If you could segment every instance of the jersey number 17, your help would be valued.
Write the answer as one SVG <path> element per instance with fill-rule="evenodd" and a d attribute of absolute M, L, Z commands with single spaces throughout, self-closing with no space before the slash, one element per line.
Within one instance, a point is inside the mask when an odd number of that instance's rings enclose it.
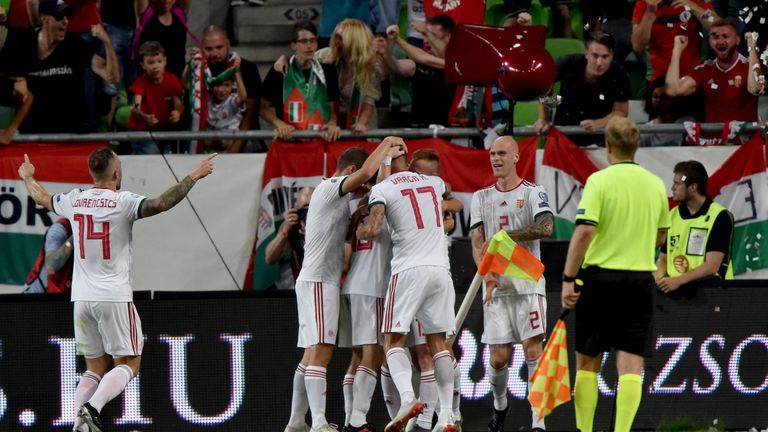
<path fill-rule="evenodd" d="M 432 200 L 434 207 L 436 223 L 436 227 L 441 227 L 441 223 L 442 219 L 436 193 L 432 186 L 425 186 L 414 189 L 405 189 L 401 190 L 401 194 L 409 198 L 416 220 L 417 228 L 422 229 L 424 228 L 424 224 L 419 204 L 417 200 L 416 194 L 431 194 Z"/>

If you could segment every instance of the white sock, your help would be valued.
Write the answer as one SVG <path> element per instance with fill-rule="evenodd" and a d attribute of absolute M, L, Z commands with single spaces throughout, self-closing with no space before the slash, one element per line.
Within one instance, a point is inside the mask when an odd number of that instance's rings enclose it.
<path fill-rule="evenodd" d="M 395 384 L 387 367 L 382 367 L 381 372 L 381 384 L 383 397 L 390 419 L 395 418 L 401 406 L 399 393 Z"/>
<path fill-rule="evenodd" d="M 291 405 L 291 415 L 288 424 L 290 427 L 299 429 L 306 424 L 306 415 L 309 408 L 305 383 L 305 374 L 306 366 L 300 363 L 297 367 L 294 375 L 293 384 L 293 389 Z"/>
<path fill-rule="evenodd" d="M 507 388 L 509 377 L 508 365 L 506 365 L 501 369 L 497 370 L 490 366 L 489 369 L 489 381 L 492 389 L 494 400 L 494 409 L 498 411 L 502 411 L 506 409 L 508 404 L 507 399 Z"/>
<path fill-rule="evenodd" d="M 350 421 L 350 426 L 359 427 L 367 423 L 367 414 L 370 408 L 371 401 L 377 380 L 377 375 L 375 371 L 367 367 L 360 365 L 357 369 L 354 379 L 353 398 L 353 409 Z"/>
<path fill-rule="evenodd" d="M 387 361 L 391 375 L 399 393 L 401 402 L 401 406 L 409 405 L 415 401 L 415 396 L 411 382 L 411 364 L 409 359 L 403 348 L 392 348 L 386 353 Z"/>
<path fill-rule="evenodd" d="M 539 359 L 534 360 L 526 360 L 527 367 L 528 371 L 528 375 L 527 388 L 528 393 L 531 391 L 533 383 L 532 378 L 538 364 Z M 532 407 L 532 428 L 538 428 L 545 429 L 545 423 L 543 418 L 539 418 L 535 410 Z"/>
<path fill-rule="evenodd" d="M 345 374 L 343 382 L 343 395 L 344 401 L 345 421 L 344 426 L 349 425 L 353 408 L 353 389 L 355 378 L 355 374 Z"/>
<path fill-rule="evenodd" d="M 433 357 L 435 368 L 434 372 L 438 390 L 438 398 L 440 402 L 439 421 L 449 421 L 453 415 L 452 402 L 453 404 L 453 361 L 449 351 L 445 350 L 435 354 Z"/>
<path fill-rule="evenodd" d="M 123 364 L 115 367 L 106 374 L 100 382 L 97 389 L 87 402 L 100 413 L 103 409 L 104 405 L 122 393 L 126 386 L 133 378 L 133 372 L 129 366 Z"/>
<path fill-rule="evenodd" d="M 326 399 L 327 384 L 326 377 L 326 368 L 318 366 L 308 366 L 305 371 L 305 383 L 309 405 L 311 411 L 312 421 L 312 428 L 319 428 L 328 423 L 325 417 Z"/>
<path fill-rule="evenodd" d="M 78 383 L 76 390 L 75 413 L 75 419 L 73 431 L 77 430 L 83 422 L 77 417 L 77 410 L 93 396 L 98 387 L 101 377 L 95 373 L 90 371 L 85 371 L 82 375 Z"/>
<path fill-rule="evenodd" d="M 454 368 L 453 383 L 453 402 L 452 407 L 455 419 L 460 421 L 461 417 L 460 411 L 461 393 L 461 372 L 459 368 L 456 360 L 454 358 L 453 364 Z"/>
<path fill-rule="evenodd" d="M 434 370 L 423 372 L 420 375 L 419 392 L 419 401 L 425 404 L 424 410 L 418 417 L 417 421 L 420 427 L 427 429 L 430 429 L 432 425 L 432 419 L 437 405 L 438 397 L 438 389 Z"/>

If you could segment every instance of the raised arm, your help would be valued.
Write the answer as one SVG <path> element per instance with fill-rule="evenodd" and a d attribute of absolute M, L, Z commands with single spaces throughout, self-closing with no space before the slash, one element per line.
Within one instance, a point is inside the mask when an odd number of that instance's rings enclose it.
<path fill-rule="evenodd" d="M 748 87 L 749 92 L 754 95 L 759 95 L 763 93 L 765 89 L 765 78 L 759 57 L 759 49 L 757 45 L 757 41 L 752 32 L 747 32 L 745 35 L 747 45 L 749 60 Z"/>
<path fill-rule="evenodd" d="M 687 96 L 695 92 L 697 85 L 694 79 L 689 76 L 680 77 L 680 58 L 688 43 L 688 39 L 686 36 L 676 35 L 674 41 L 674 46 L 671 57 L 669 66 L 667 70 L 665 80 L 667 88 L 666 92 L 668 96 L 677 97 Z"/>
<path fill-rule="evenodd" d="M 120 82 L 119 62 L 111 41 L 106 31 L 101 24 L 96 24 L 91 27 L 91 31 L 92 35 L 103 43 L 105 49 L 106 59 L 98 55 L 93 55 L 91 63 L 91 67 L 94 72 L 106 81 L 115 84 Z"/>
<path fill-rule="evenodd" d="M 197 181 L 205 177 L 213 172 L 213 166 L 212 159 L 218 154 L 215 153 L 208 156 L 193 170 L 177 184 L 169 188 L 158 197 L 144 201 L 141 207 L 140 214 L 142 218 L 153 216 L 162 212 L 169 210 L 179 203 L 188 193 Z"/>
<path fill-rule="evenodd" d="M 42 206 L 52 212 L 52 194 L 50 193 L 34 179 L 35 167 L 31 164 L 27 154 L 24 155 L 24 156 L 24 163 L 19 167 L 18 172 L 20 176 L 25 183 L 25 185 L 29 194 L 37 204 Z"/>
<path fill-rule="evenodd" d="M 398 36 L 395 43 L 403 49 L 410 58 L 417 63 L 420 64 L 437 69 L 445 69 L 445 60 L 443 59 L 428 53 L 422 49 L 415 46 Z"/>
<path fill-rule="evenodd" d="M 640 22 L 633 25 L 631 37 L 631 41 L 633 50 L 638 53 L 642 53 L 648 45 L 650 41 L 652 26 L 656 18 L 657 7 L 661 0 L 637 0 L 646 2 L 646 8 Z"/>
<path fill-rule="evenodd" d="M 371 178 L 378 170 L 386 156 L 394 158 L 399 157 L 407 151 L 405 143 L 402 138 L 390 136 L 384 139 L 374 151 L 366 160 L 361 168 L 349 175 L 342 185 L 342 193 L 348 193 L 354 191 Z"/>

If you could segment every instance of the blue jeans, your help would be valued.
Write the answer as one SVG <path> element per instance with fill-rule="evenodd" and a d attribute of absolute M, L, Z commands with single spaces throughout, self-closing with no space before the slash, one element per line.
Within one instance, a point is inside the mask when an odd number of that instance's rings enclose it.
<path fill-rule="evenodd" d="M 118 59 L 120 75 L 120 81 L 127 89 L 133 82 L 136 75 L 136 68 L 132 60 L 132 45 L 135 29 L 120 27 L 105 23 L 104 27 L 110 38 Z M 112 84 L 104 81 L 104 92 L 112 96 L 117 95 L 120 89 L 120 83 L 116 84 Z M 100 52 L 105 55 L 103 45 Z"/>

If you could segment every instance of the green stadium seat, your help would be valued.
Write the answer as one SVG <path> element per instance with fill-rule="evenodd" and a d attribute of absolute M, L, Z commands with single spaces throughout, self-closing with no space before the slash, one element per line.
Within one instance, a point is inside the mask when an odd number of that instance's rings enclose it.
<path fill-rule="evenodd" d="M 571 21 L 571 29 L 573 34 L 573 38 L 580 40 L 583 40 L 584 31 L 583 26 L 584 26 L 582 9 L 580 5 L 576 4 L 577 5 L 571 4 L 569 10 Z"/>
<path fill-rule="evenodd" d="M 517 102 L 515 105 L 513 122 L 514 126 L 529 126 L 534 124 L 538 120 L 539 110 L 537 101 L 527 101 L 523 102 Z"/>
<path fill-rule="evenodd" d="M 552 56 L 554 60 L 556 60 L 566 55 L 577 54 L 583 54 L 585 50 L 585 45 L 583 41 L 578 39 L 564 38 L 548 38 L 546 41 L 546 49 Z"/>
<path fill-rule="evenodd" d="M 550 19 L 550 10 L 548 7 L 544 7 L 537 1 L 532 2 L 530 13 L 532 17 L 532 25 L 542 25 L 548 27 L 551 32 Z"/>
<path fill-rule="evenodd" d="M 506 15 L 506 11 L 504 7 L 503 3 L 490 6 L 490 5 L 486 7 L 485 21 L 486 25 L 497 26 L 503 25 Z"/>
<path fill-rule="evenodd" d="M 6 129 L 11 122 L 15 114 L 15 109 L 10 107 L 0 106 L 0 130 Z"/>

